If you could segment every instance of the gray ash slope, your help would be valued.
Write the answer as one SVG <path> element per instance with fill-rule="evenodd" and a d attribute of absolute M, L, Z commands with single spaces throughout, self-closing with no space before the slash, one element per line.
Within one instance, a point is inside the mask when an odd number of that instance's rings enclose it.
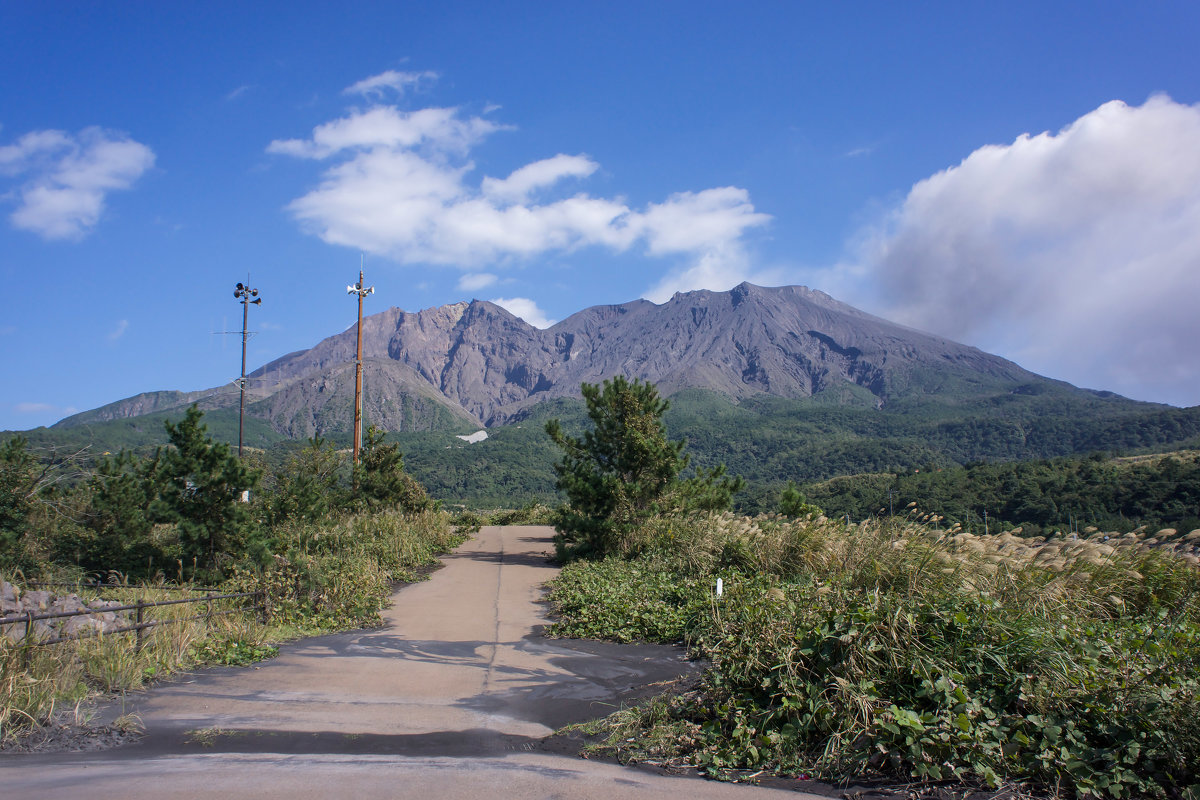
<path fill-rule="evenodd" d="M 581 382 L 597 383 L 618 374 L 654 382 L 665 396 L 690 387 L 714 391 L 736 402 L 752 397 L 819 398 L 831 403 L 875 407 L 933 397 L 944 403 L 996 395 L 1059 392 L 1097 397 L 1101 395 L 1038 376 L 1007 360 L 949 340 L 891 323 L 804 287 L 765 288 L 744 283 L 727 292 L 697 291 L 678 294 L 661 305 L 642 300 L 587 308 L 542 331 L 491 303 L 478 300 L 412 312 L 395 308 L 364 318 L 365 404 L 368 419 L 387 430 L 447 430 L 472 425 L 501 426 L 543 401 L 578 395 Z M 353 328 L 274 361 L 250 374 L 251 415 L 268 420 L 279 433 L 295 438 L 346 430 L 350 424 L 355 334 Z M 196 402 L 208 409 L 236 405 L 236 394 L 225 389 L 202 392 L 164 392 L 138 396 L 63 420 L 59 427 L 132 416 Z M 1152 407 L 1113 397 L 1116 402 Z"/>

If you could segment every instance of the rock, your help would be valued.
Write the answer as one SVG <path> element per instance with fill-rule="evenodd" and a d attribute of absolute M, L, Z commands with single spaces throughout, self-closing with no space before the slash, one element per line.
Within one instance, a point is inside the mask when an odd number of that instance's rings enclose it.
<path fill-rule="evenodd" d="M 61 597 L 54 601 L 51 606 L 53 611 L 62 613 L 84 611 L 89 610 L 88 607 L 78 596 L 72 594 L 65 597 Z"/>
<path fill-rule="evenodd" d="M 7 615 L 11 613 L 19 611 L 21 608 L 16 587 L 0 579 L 0 615 Z"/>
<path fill-rule="evenodd" d="M 75 636 L 93 632 L 101 632 L 105 630 L 103 623 L 94 617 L 90 616 L 68 617 L 60 628 L 60 635 L 71 636 Z"/>
<path fill-rule="evenodd" d="M 25 592 L 21 598 L 21 603 L 24 610 L 32 609 L 36 611 L 45 611 L 49 609 L 53 598 L 49 591 L 41 590 L 33 590 Z"/>

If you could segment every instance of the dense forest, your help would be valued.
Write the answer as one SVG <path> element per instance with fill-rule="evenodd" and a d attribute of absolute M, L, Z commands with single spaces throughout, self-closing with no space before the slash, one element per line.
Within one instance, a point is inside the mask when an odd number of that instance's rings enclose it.
<path fill-rule="evenodd" d="M 1184 533 L 1200 527 L 1200 453 L 1191 450 L 1155 457 L 1113 458 L 1098 454 L 1088 457 L 991 464 L 975 463 L 959 468 L 928 468 L 841 477 L 800 487 L 801 493 L 831 516 L 849 515 L 852 520 L 907 511 L 910 502 L 923 512 L 933 512 L 978 533 L 1021 526 L 1027 536 L 1088 529 L 1126 532 L 1143 525 L 1153 530 L 1169 527 Z"/>

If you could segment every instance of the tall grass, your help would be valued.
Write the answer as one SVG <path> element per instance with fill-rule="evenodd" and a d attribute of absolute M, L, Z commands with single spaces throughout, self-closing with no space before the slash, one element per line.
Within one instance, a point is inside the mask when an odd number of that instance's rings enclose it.
<path fill-rule="evenodd" d="M 679 632 L 713 662 L 698 695 L 624 713 L 615 720 L 610 749 L 628 751 L 630 738 L 655 742 L 655 756 L 685 760 L 718 773 L 736 767 L 835 777 L 873 773 L 990 783 L 1029 781 L 1082 796 L 1147 796 L 1195 791 L 1200 752 L 1197 668 L 1200 664 L 1200 578 L 1193 549 L 1200 534 L 1180 543 L 1171 534 L 1114 536 L 1096 532 L 1082 539 L 1024 539 L 1016 531 L 987 537 L 939 527 L 939 519 L 912 513 L 908 518 L 849 526 L 825 519 L 718 516 L 656 520 L 642 532 L 636 561 L 567 567 L 555 591 L 567 633 L 604 635 L 617 616 L 637 620 L 665 604 L 687 617 Z M 667 577 L 635 584 L 620 610 L 604 605 L 621 598 L 604 579 L 633 568 L 652 571 Z M 718 602 L 711 587 L 718 575 L 727 591 Z M 639 629 L 652 638 L 656 625 L 643 624 Z M 677 601 L 662 590 L 673 585 Z"/>
<path fill-rule="evenodd" d="M 236 601 L 217 600 L 209 604 L 181 604 L 145 609 L 145 620 L 164 623 L 143 631 L 141 649 L 137 648 L 134 632 L 112 633 L 40 647 L 0 637 L 0 745 L 53 720 L 57 713 L 70 708 L 78 717 L 81 707 L 99 696 L 136 690 L 156 678 L 205 661 L 203 654 L 237 645 L 249 654 L 262 647 L 268 634 L 252 614 L 223 614 L 207 619 L 185 619 L 204 613 L 210 604 L 214 613 L 230 610 Z M 129 603 L 179 599 L 179 594 L 158 586 L 132 586 L 104 590 L 104 598 Z M 83 589 L 78 593 L 86 600 L 95 598 Z"/>
<path fill-rule="evenodd" d="M 271 617 L 277 624 L 294 626 L 298 632 L 365 626 L 377 622 L 395 583 L 420 579 L 422 570 L 437 563 L 437 556 L 450 550 L 465 538 L 451 523 L 447 513 L 429 510 L 414 514 L 395 511 L 356 514 L 318 523 L 289 523 L 278 530 L 276 551 L 280 553 L 269 566 L 237 568 L 226 585 L 242 591 L 265 590 L 271 607 Z"/>
<path fill-rule="evenodd" d="M 232 592 L 265 590 L 271 614 L 267 625 L 259 623 L 256 612 L 215 616 L 210 619 L 178 621 L 205 612 L 205 604 L 183 604 L 147 609 L 146 618 L 173 622 L 146 630 L 140 651 L 131 632 L 45 646 L 25 646 L 0 637 L 0 745 L 45 725 L 67 708 L 77 717 L 97 697 L 138 689 L 153 680 L 199 664 L 243 664 L 273 654 L 273 643 L 307 633 L 363 626 L 377 622 L 395 582 L 419 579 L 420 571 L 462 540 L 443 512 L 428 511 L 417 514 L 384 512 L 336 517 L 320 523 L 293 524 L 278 530 L 274 563 L 266 568 L 247 565 L 236 567 L 221 589 Z M 149 601 L 180 598 L 160 584 L 105 590 L 105 599 Z M 223 611 L 236 601 L 213 601 L 213 611 Z M 84 601 L 93 598 L 79 590 Z"/>

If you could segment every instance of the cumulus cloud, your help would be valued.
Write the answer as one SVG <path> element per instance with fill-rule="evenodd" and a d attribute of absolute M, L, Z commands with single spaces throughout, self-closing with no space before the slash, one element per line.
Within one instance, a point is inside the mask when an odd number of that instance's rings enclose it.
<path fill-rule="evenodd" d="M 980 147 L 961 163 L 916 184 L 885 225 L 868 238 L 859 276 L 876 286 L 876 307 L 892 318 L 1003 354 L 1033 370 L 1078 384 L 1181 405 L 1200 404 L 1200 316 L 1194 312 L 1200 292 L 1200 109 L 1157 95 L 1138 107 L 1110 101 L 1057 132 L 1021 136 L 1011 144 Z"/>
<path fill-rule="evenodd" d="M 490 301 L 537 328 L 544 329 L 551 327 L 556 321 L 548 318 L 545 312 L 541 310 L 532 299 L 517 297 L 515 298 L 495 298 Z"/>
<path fill-rule="evenodd" d="M 288 205 L 288 210 L 305 230 L 332 244 L 345 245 L 406 263 L 452 264 L 469 269 L 517 258 L 595 246 L 622 253 L 634 248 L 652 256 L 673 256 L 689 263 L 722 258 L 739 251 L 745 231 L 765 224 L 771 218 L 755 211 L 746 190 L 728 187 L 678 193 L 638 210 L 619 197 L 596 197 L 574 185 L 595 174 L 600 165 L 587 156 L 562 153 L 518 167 L 505 177 L 478 175 L 470 153 L 485 138 L 508 127 L 457 108 L 426 108 L 410 111 L 381 103 L 365 110 L 353 109 L 344 116 L 316 127 L 309 138 L 276 140 L 268 148 L 269 153 L 327 162 L 317 186 Z M 363 93 L 381 76 L 354 85 Z"/>
<path fill-rule="evenodd" d="M 457 289 L 464 291 L 475 291 L 492 285 L 496 283 L 498 279 L 496 275 L 488 273 L 469 273 L 460 277 L 457 283 Z"/>
<path fill-rule="evenodd" d="M 15 227 L 32 232 L 46 239 L 81 239 L 95 228 L 103 213 L 109 192 L 127 189 L 154 164 L 155 156 L 151 149 L 123 134 L 94 127 L 73 136 L 62 131 L 46 130 L 27 133 L 13 144 L 0 146 L 0 174 L 18 183 L 11 195 L 17 199 L 17 208 L 9 217 Z"/>

